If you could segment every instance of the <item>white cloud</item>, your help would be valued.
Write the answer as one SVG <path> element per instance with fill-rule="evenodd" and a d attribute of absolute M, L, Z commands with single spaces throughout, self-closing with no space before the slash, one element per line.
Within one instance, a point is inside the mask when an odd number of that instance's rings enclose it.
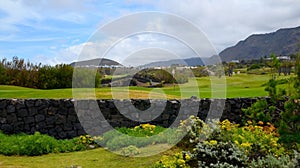
<path fill-rule="evenodd" d="M 119 41 L 113 37 L 108 39 L 101 43 L 97 42 L 91 42 L 91 41 L 67 47 L 57 52 L 53 58 L 48 61 L 43 58 L 43 62 L 45 62 L 48 64 L 58 64 L 62 62 L 66 63 L 70 63 L 77 60 L 85 60 L 97 58 L 106 58 L 111 59 L 117 61 L 122 64 L 134 66 L 149 63 L 153 61 L 161 61 L 173 59 L 181 59 L 190 57 L 195 56 L 195 52 L 183 43 L 175 38 L 170 37 L 165 35 L 152 33 L 144 33 L 142 34 L 133 35 Z"/>
<path fill-rule="evenodd" d="M 163 12 L 169 12 L 185 18 L 202 30 L 216 48 L 218 52 L 237 43 L 239 41 L 254 33 L 265 33 L 274 31 L 280 28 L 299 26 L 300 20 L 300 3 L 295 0 L 203 0 L 188 0 L 184 1 L 180 0 L 128 0 L 124 2 L 115 2 L 109 1 L 103 2 L 91 0 L 4 0 L 0 2 L 0 10 L 3 14 L 0 18 L 0 41 L 21 42 L 55 39 L 57 35 L 61 38 L 65 38 L 65 42 L 56 44 L 50 43 L 44 48 L 51 49 L 52 55 L 41 53 L 38 57 L 43 61 L 48 60 L 49 64 L 60 63 L 64 62 L 69 63 L 77 59 L 84 45 L 83 58 L 78 59 L 86 59 L 102 57 L 100 48 L 110 47 L 115 40 L 113 38 L 101 43 L 92 40 L 89 42 L 78 44 L 88 32 L 74 27 L 74 32 L 80 35 L 73 38 L 67 37 L 72 28 L 66 27 L 61 23 L 69 22 L 92 27 L 97 25 L 104 25 L 109 20 L 148 8 Z M 110 50 L 107 56 L 118 61 L 129 60 L 129 54 L 134 58 L 140 54 L 144 55 L 144 61 L 153 60 L 152 58 L 146 58 L 144 53 L 152 53 L 146 48 L 159 48 L 172 51 L 183 57 L 188 57 L 193 54 L 185 48 L 176 38 L 166 37 L 155 35 L 144 34 L 130 37 L 123 40 Z M 170 21 L 166 21 L 162 18 L 151 22 L 151 18 L 142 18 L 141 21 L 149 24 L 147 29 L 161 31 L 174 27 L 179 30 L 178 34 L 182 33 L 180 37 L 193 37 L 193 32 L 186 31 L 183 25 Z M 19 25 L 23 25 L 29 27 L 33 27 L 37 30 L 46 30 L 43 32 L 55 32 L 52 34 L 40 34 L 35 37 L 20 38 L 18 33 L 23 31 Z M 112 34 L 118 38 L 118 32 L 123 31 L 129 32 L 139 30 L 138 27 L 134 27 L 129 23 L 122 23 L 118 26 L 115 26 Z M 196 39 L 190 43 L 197 43 L 200 39 Z M 53 21 L 51 24 L 45 24 L 48 20 Z M 202 42 L 199 47 L 205 48 Z M 208 54 L 203 54 L 203 56 L 211 56 Z M 57 19 L 62 22 L 56 23 Z M 146 49 L 144 52 L 140 51 Z"/>
<path fill-rule="evenodd" d="M 78 23 L 83 23 L 86 19 L 84 15 L 88 11 L 93 7 L 86 5 L 87 3 L 92 1 L 70 0 L 52 0 L 48 1 L 34 0 L 4 0 L 0 2 L 0 11 L 5 14 L 0 20 L 1 28 L 0 26 L 0 31 L 12 32 L 13 33 L 18 31 L 22 31 L 18 28 L 18 25 L 24 25 L 32 27 L 37 27 L 42 28 L 37 24 L 41 21 L 48 19 L 53 19 L 71 22 Z"/>
<path fill-rule="evenodd" d="M 219 52 L 223 49 L 232 45 L 254 33 L 265 33 L 276 30 L 280 28 L 299 26 L 300 20 L 300 5 L 299 1 L 291 0 L 212 0 L 189 0 L 185 1 L 179 0 L 164 0 L 156 1 L 144 0 L 140 2 L 139 0 L 130 0 L 131 3 L 150 5 L 156 7 L 158 11 L 164 11 L 173 13 L 186 18 L 201 28 L 216 47 Z"/>
<path fill-rule="evenodd" d="M 28 21 L 30 19 L 40 19 L 40 15 L 37 13 L 27 8 L 23 8 L 25 7 L 19 2 L 21 1 L 0 1 L 0 10 L 4 13 L 4 17 L 0 18 L 0 22 L 1 26 L 0 27 L 0 31 L 10 31 L 10 32 L 14 31 L 18 31 L 17 24 L 25 24 L 25 25 L 29 24 Z"/>

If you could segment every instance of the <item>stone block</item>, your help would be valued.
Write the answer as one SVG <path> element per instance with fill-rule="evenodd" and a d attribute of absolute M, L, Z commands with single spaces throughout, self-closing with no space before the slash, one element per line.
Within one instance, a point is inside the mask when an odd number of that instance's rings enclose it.
<path fill-rule="evenodd" d="M 39 114 L 35 116 L 35 121 L 38 123 L 45 120 L 45 116 L 41 114 Z"/>

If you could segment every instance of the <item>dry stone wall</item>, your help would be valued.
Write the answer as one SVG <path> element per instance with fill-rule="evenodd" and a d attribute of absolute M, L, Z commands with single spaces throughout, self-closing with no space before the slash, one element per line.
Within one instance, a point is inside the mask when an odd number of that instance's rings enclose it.
<path fill-rule="evenodd" d="M 86 132 L 79 120 L 78 115 L 75 110 L 74 104 L 78 103 L 89 104 L 89 101 L 95 102 L 95 100 L 81 100 L 75 102 L 71 99 L 0 99 L 0 130 L 5 133 L 10 134 L 18 133 L 22 132 L 31 134 L 38 131 L 44 134 L 47 134 L 59 139 L 71 138 L 86 134 Z M 180 102 L 177 100 L 169 100 L 166 102 L 162 100 L 96 100 L 98 106 L 106 120 L 113 127 L 130 127 L 138 125 L 143 122 L 133 121 L 117 110 L 122 107 L 122 111 L 126 111 L 130 116 L 131 110 L 128 105 L 130 104 L 134 105 L 134 107 L 143 111 L 149 108 L 154 101 L 157 106 L 165 106 L 163 112 L 158 114 L 155 108 L 153 108 L 153 113 L 158 116 L 149 123 L 159 125 L 166 127 L 169 127 L 176 119 L 182 103 L 186 104 L 188 108 L 183 111 L 183 115 L 188 115 L 188 109 L 192 109 L 197 111 L 200 118 L 205 120 L 208 112 L 210 108 L 210 104 L 218 99 L 187 99 Z M 253 103 L 257 101 L 257 98 L 233 98 L 231 99 L 226 99 L 223 113 L 222 114 L 221 120 L 228 119 L 239 124 L 241 122 L 242 112 L 241 108 L 247 108 Z M 150 112 L 144 115 L 151 115 L 152 112 Z M 117 109 L 116 105 L 116 101 L 118 105 Z"/>

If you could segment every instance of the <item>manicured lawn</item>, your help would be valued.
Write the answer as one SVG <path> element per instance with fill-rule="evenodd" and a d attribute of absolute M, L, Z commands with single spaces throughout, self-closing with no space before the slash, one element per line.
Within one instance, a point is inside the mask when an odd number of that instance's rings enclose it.
<path fill-rule="evenodd" d="M 232 77 L 226 77 L 226 82 L 224 78 L 219 79 L 216 77 L 210 77 L 196 78 L 196 82 L 191 82 L 174 87 L 173 86 L 169 86 L 162 88 L 129 87 L 129 93 L 127 87 L 106 88 L 86 89 L 75 89 L 76 94 L 72 96 L 72 89 L 59 89 L 47 90 L 33 89 L 21 87 L 12 86 L 0 85 L 0 98 L 72 98 L 73 96 L 76 98 L 92 98 L 109 99 L 114 98 L 118 99 L 137 98 L 145 98 L 143 99 L 152 98 L 157 98 L 162 99 L 166 98 L 170 99 L 179 98 L 189 98 L 194 95 L 195 96 L 203 98 L 222 98 L 226 97 L 230 98 L 237 97 L 254 97 L 267 96 L 267 93 L 262 85 L 270 79 L 270 75 L 258 75 L 240 74 Z M 279 78 L 287 78 L 282 76 Z M 112 90 L 114 94 L 112 96 Z"/>
<path fill-rule="evenodd" d="M 69 167 L 73 165 L 78 165 L 84 168 L 87 167 L 95 168 L 93 167 L 109 168 L 113 168 L 117 167 L 122 168 L 124 167 L 129 168 L 144 168 L 151 167 L 154 163 L 158 161 L 163 154 L 154 155 L 149 157 L 126 157 L 115 154 L 102 148 L 80 152 L 65 153 L 55 154 L 51 154 L 40 156 L 31 157 L 25 156 L 6 156 L 0 155 L 0 168 L 13 168 L 17 167 L 28 168 L 64 168 Z M 161 148 L 158 145 L 140 149 L 143 154 L 143 150 L 147 150 L 152 148 Z M 173 152 L 170 150 L 164 153 L 166 154 Z"/>

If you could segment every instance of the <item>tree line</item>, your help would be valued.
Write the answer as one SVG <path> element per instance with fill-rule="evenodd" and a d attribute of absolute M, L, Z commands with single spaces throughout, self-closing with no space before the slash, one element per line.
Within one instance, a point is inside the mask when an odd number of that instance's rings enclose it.
<path fill-rule="evenodd" d="M 12 57 L 14 58 L 10 61 L 4 58 L 5 59 L 0 60 L 0 85 L 12 85 L 32 88 L 45 89 L 72 88 L 72 84 L 73 74 L 74 69 L 71 65 L 65 64 L 61 64 L 53 66 L 47 65 L 38 64 L 34 64 L 29 62 L 25 62 L 24 59 L 20 59 L 17 57 Z M 85 68 L 81 68 L 77 72 L 74 78 L 78 79 L 75 87 L 81 87 L 92 86 L 89 84 L 91 76 L 95 78 L 95 84 L 91 87 L 99 87 L 100 83 L 101 73 L 97 70 L 96 76 L 93 69 Z"/>

